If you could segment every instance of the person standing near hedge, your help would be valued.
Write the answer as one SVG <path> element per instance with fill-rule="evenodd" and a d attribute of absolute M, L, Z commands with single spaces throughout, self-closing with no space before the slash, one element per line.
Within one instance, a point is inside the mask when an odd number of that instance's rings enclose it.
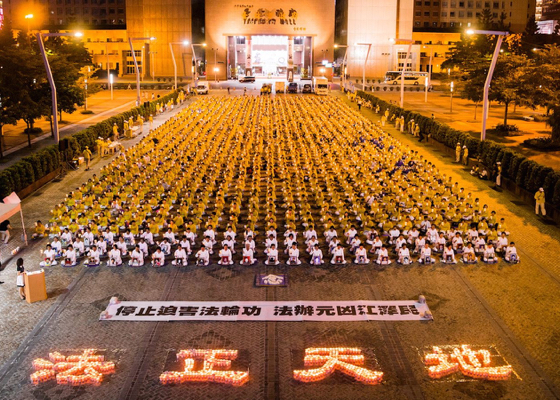
<path fill-rule="evenodd" d="M 85 159 L 86 163 L 86 170 L 87 172 L 90 168 L 90 162 L 92 154 L 92 153 L 88 146 L 86 146 L 83 152 L 83 155 Z"/>
<path fill-rule="evenodd" d="M 456 163 L 459 163 L 461 160 L 461 146 L 459 142 L 458 142 L 456 146 Z"/>
<path fill-rule="evenodd" d="M 545 195 L 544 190 L 542 187 L 536 192 L 534 197 L 536 201 L 535 210 L 536 215 L 539 215 L 539 208 L 543 216 L 546 216 L 545 203 Z"/>
<path fill-rule="evenodd" d="M 468 153 L 469 155 L 468 149 L 466 145 L 464 145 L 463 148 L 463 164 L 466 166 L 468 166 Z"/>

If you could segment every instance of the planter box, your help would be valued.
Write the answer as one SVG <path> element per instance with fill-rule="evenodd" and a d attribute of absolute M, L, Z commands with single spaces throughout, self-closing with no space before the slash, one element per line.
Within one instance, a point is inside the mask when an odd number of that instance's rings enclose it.
<path fill-rule="evenodd" d="M 41 178 L 19 192 L 17 194 L 20 199 L 24 199 L 47 183 L 54 179 L 60 174 L 61 168 L 59 167 L 50 173 Z"/>

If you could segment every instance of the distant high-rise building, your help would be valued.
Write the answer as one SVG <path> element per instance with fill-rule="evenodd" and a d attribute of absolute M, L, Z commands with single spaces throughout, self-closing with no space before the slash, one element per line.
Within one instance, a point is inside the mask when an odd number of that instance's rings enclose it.
<path fill-rule="evenodd" d="M 427 30 L 437 28 L 441 28 L 462 29 L 476 26 L 479 18 L 485 9 L 491 12 L 494 23 L 497 28 L 502 18 L 504 23 L 513 32 L 522 32 L 525 28 L 529 20 L 537 11 L 537 2 L 542 0 L 449 0 L 414 0 L 414 30 Z"/>

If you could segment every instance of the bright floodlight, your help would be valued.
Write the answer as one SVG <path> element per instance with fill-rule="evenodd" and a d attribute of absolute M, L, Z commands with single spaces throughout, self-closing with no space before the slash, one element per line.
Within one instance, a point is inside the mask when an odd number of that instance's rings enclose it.
<path fill-rule="evenodd" d="M 334 44 L 334 48 L 338 48 L 338 44 Z"/>
<path fill-rule="evenodd" d="M 82 37 L 83 35 L 83 33 L 81 32 L 77 32 L 73 35 L 76 37 Z"/>
<path fill-rule="evenodd" d="M 34 18 L 34 15 L 32 14 L 28 14 L 23 18 L 27 19 L 31 19 Z"/>
<path fill-rule="evenodd" d="M 185 46 L 186 46 L 190 43 L 186 40 L 181 43 Z"/>
<path fill-rule="evenodd" d="M 157 39 L 154 37 L 151 37 L 148 39 L 152 41 L 155 40 Z"/>
<path fill-rule="evenodd" d="M 202 46 L 205 47 L 206 47 L 206 43 L 203 43 Z"/>
<path fill-rule="evenodd" d="M 471 35 L 475 33 L 473 29 L 468 29 L 466 32 L 466 34 Z"/>

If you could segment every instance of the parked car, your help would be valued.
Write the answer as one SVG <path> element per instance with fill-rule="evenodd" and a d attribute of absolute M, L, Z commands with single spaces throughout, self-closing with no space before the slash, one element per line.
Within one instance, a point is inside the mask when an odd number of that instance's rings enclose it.
<path fill-rule="evenodd" d="M 290 93 L 298 93 L 298 87 L 297 83 L 293 82 L 292 82 L 288 84 L 288 87 L 287 92 Z"/>
<path fill-rule="evenodd" d="M 420 81 L 420 77 L 410 76 L 405 76 L 404 79 L 404 84 L 407 85 L 411 85 L 409 84 L 415 85 L 419 85 Z M 401 76 L 398 76 L 398 77 L 391 81 L 390 82 L 391 84 L 396 85 L 401 83 Z"/>
<path fill-rule="evenodd" d="M 310 84 L 304 84 L 302 89 L 302 93 L 312 93 L 312 88 Z"/>
<path fill-rule="evenodd" d="M 254 76 L 242 76 L 244 77 L 240 77 L 239 80 L 240 83 L 254 83 L 256 79 L 255 78 Z"/>
<path fill-rule="evenodd" d="M 209 83 L 206 81 L 199 81 L 197 86 L 196 89 L 196 93 L 200 95 L 209 93 Z"/>

